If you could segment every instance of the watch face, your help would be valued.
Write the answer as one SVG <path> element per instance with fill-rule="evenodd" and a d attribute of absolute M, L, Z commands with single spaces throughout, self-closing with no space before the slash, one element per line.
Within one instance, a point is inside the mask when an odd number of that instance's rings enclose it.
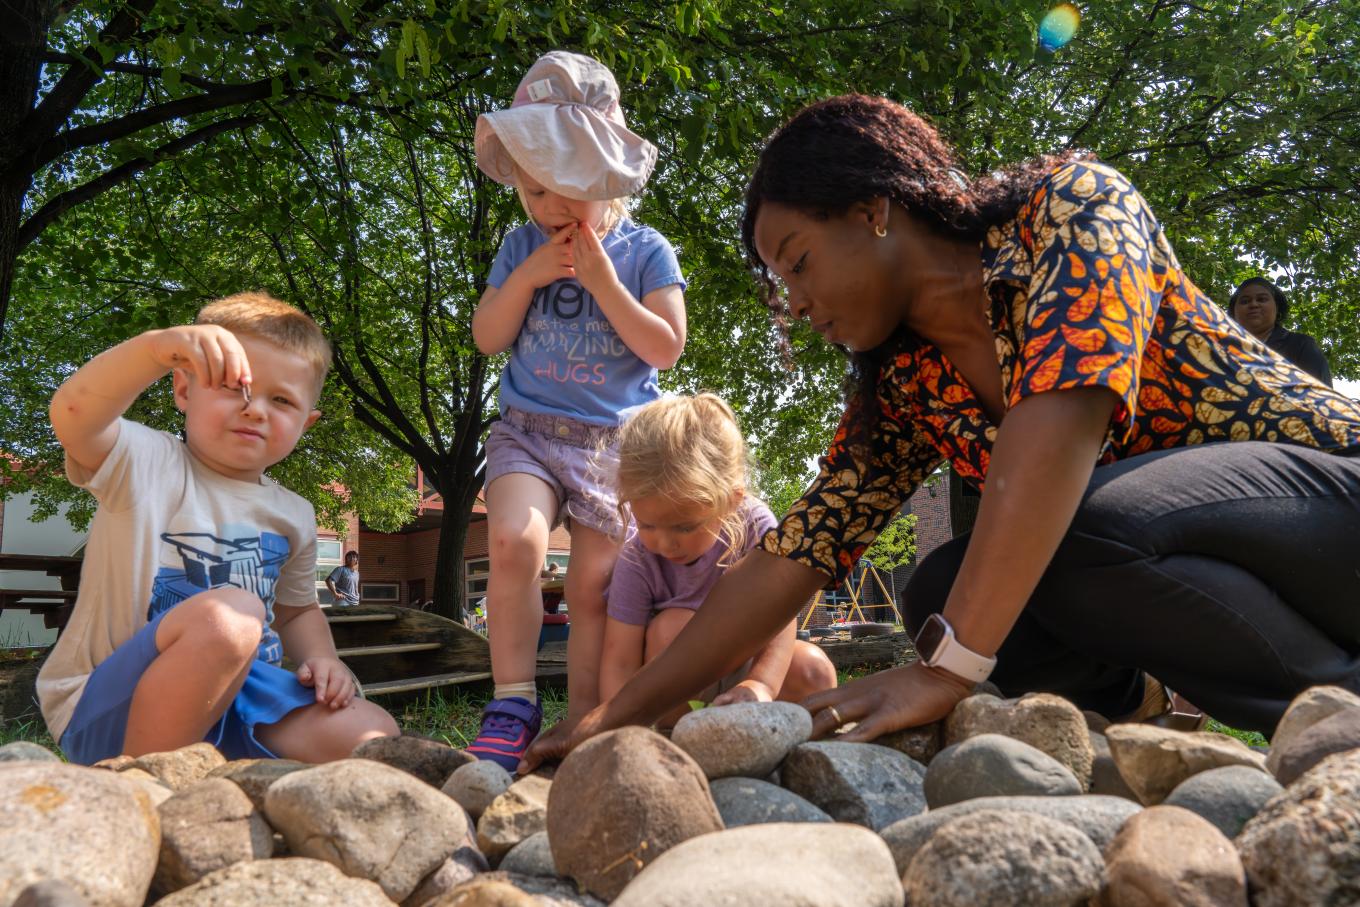
<path fill-rule="evenodd" d="M 915 640 L 915 646 L 919 657 L 928 663 L 934 656 L 943 642 L 948 632 L 948 624 L 938 615 L 932 614 L 927 620 Z"/>

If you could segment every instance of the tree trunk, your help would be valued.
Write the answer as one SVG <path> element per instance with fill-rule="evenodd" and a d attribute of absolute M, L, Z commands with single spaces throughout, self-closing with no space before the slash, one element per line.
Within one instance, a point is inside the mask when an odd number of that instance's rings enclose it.
<path fill-rule="evenodd" d="M 437 552 L 433 596 L 435 613 L 456 621 L 465 622 L 466 605 L 464 601 L 465 575 L 464 548 L 467 535 L 468 520 L 467 515 L 459 512 L 459 507 L 446 499 L 440 531 Z"/>
<path fill-rule="evenodd" d="M 33 168 L 19 150 L 31 147 L 31 142 L 21 142 L 19 131 L 34 106 L 48 30 L 56 12 L 57 4 L 48 0 L 18 0 L 0 5 L 0 340 L 3 340 L 7 308 L 12 292 L 18 254 L 18 238 L 23 200 L 31 185 Z"/>

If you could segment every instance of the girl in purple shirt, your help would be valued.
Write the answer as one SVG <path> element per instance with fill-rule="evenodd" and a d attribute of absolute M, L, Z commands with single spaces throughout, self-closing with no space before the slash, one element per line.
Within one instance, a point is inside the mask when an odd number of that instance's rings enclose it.
<path fill-rule="evenodd" d="M 607 700 L 648 661 L 664 650 L 689 622 L 719 576 L 778 523 L 766 504 L 747 494 L 747 458 L 745 442 L 730 406 L 713 394 L 661 399 L 638 410 L 620 429 L 616 488 L 621 515 L 632 523 L 606 594 L 607 615 L 600 675 L 600 695 Z M 797 700 L 836 685 L 836 670 L 818 646 L 796 640 L 796 620 L 751 656 L 730 666 L 730 677 L 701 694 L 715 704 L 746 701 Z M 686 709 L 677 702 L 677 711 L 663 719 L 662 725 L 672 724 Z"/>

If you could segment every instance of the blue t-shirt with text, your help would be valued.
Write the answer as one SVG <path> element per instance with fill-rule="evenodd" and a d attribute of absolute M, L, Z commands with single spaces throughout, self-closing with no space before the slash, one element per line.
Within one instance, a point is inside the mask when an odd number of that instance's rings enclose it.
<path fill-rule="evenodd" d="M 656 369 L 641 360 L 623 343 L 591 295 L 575 279 L 563 279 L 536 290 L 508 362 L 501 375 L 500 402 L 502 414 L 507 406 L 530 412 L 568 416 L 592 424 L 617 425 L 629 410 L 660 398 Z M 671 285 L 686 287 L 673 247 L 658 231 L 624 219 L 601 242 L 622 284 L 639 302 L 650 292 Z M 531 223 L 520 226 L 506 237 L 491 269 L 488 285 L 499 288 L 519 264 L 549 239 L 542 229 Z"/>

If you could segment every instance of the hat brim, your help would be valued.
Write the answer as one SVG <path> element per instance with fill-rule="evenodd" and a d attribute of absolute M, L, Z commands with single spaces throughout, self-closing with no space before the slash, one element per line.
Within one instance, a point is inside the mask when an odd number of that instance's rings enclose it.
<path fill-rule="evenodd" d="M 503 185 L 517 187 L 516 166 L 539 183 L 568 198 L 585 201 L 606 200 L 632 195 L 640 191 L 649 179 L 657 157 L 656 147 L 624 126 L 585 106 L 534 103 L 482 115 L 477 120 L 474 139 L 478 167 L 487 175 Z"/>

